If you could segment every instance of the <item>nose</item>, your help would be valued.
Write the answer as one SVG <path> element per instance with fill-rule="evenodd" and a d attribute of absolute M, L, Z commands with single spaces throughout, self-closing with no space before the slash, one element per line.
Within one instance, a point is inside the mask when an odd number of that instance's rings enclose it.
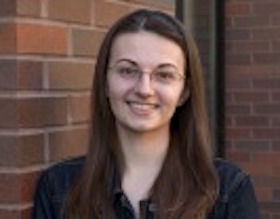
<path fill-rule="evenodd" d="M 155 92 L 153 86 L 150 74 L 146 73 L 142 73 L 139 79 L 135 85 L 135 86 L 134 90 L 136 94 L 142 97 L 145 97 L 152 96 L 154 93 Z"/>

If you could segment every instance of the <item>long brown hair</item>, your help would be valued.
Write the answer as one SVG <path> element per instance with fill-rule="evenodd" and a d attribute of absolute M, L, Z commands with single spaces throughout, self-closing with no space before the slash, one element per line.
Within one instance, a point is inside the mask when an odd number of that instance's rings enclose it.
<path fill-rule="evenodd" d="M 87 219 L 91 218 L 98 219 L 115 218 L 112 206 L 112 175 L 116 167 L 121 171 L 124 161 L 115 126 L 115 119 L 110 107 L 106 94 L 106 77 L 111 47 L 114 40 L 119 34 L 135 32 L 143 30 L 158 34 L 178 44 L 184 53 L 186 66 L 185 94 L 189 98 L 179 106 L 172 118 L 170 130 L 171 139 L 169 150 L 161 171 L 151 191 L 151 198 L 156 205 L 155 218 L 166 219 L 204 219 L 213 206 L 217 195 L 217 177 L 213 166 L 212 151 L 209 133 L 208 122 L 204 98 L 202 71 L 199 55 L 195 44 L 191 37 L 187 35 L 180 22 L 163 12 L 140 9 L 122 18 L 111 27 L 101 46 L 96 65 L 94 82 L 92 92 L 92 116 L 90 145 L 80 177 L 73 186 L 66 199 L 63 211 L 64 218 L 71 219 Z"/>

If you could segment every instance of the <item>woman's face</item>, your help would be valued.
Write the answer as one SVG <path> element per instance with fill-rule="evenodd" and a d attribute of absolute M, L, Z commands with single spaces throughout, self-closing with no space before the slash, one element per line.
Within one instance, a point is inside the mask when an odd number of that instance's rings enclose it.
<path fill-rule="evenodd" d="M 185 66 L 183 53 L 180 47 L 172 41 L 157 34 L 145 31 L 141 31 L 136 33 L 127 33 L 119 35 L 113 42 L 107 76 L 107 93 L 112 111 L 115 117 L 117 127 L 126 130 L 137 132 L 148 132 L 150 131 L 169 128 L 170 121 L 174 113 L 176 108 L 182 100 L 182 92 L 184 88 L 184 73 Z"/>

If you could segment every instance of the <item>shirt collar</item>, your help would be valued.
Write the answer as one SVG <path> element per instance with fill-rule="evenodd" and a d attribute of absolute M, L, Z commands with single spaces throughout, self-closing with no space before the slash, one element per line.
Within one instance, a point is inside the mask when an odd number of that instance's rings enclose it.
<path fill-rule="evenodd" d="M 123 191 L 121 185 L 121 177 L 119 172 L 116 166 L 114 166 L 112 176 L 112 189 L 113 201 L 114 203 L 119 200 L 122 199 L 126 199 L 126 196 Z M 152 199 L 144 199 L 146 200 L 141 200 L 139 204 L 145 206 L 143 205 L 147 205 L 147 207 L 150 212 L 154 212 L 156 208 L 154 203 L 150 200 Z M 121 201 L 124 202 L 124 200 Z"/>

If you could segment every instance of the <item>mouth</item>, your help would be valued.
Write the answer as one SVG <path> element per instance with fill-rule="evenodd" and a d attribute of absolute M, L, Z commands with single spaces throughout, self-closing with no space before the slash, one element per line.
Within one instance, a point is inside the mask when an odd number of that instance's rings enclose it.
<path fill-rule="evenodd" d="M 150 113 L 154 110 L 158 108 L 159 106 L 158 104 L 152 103 L 144 103 L 140 102 L 128 101 L 127 103 L 132 111 L 137 114 L 146 115 Z"/>

